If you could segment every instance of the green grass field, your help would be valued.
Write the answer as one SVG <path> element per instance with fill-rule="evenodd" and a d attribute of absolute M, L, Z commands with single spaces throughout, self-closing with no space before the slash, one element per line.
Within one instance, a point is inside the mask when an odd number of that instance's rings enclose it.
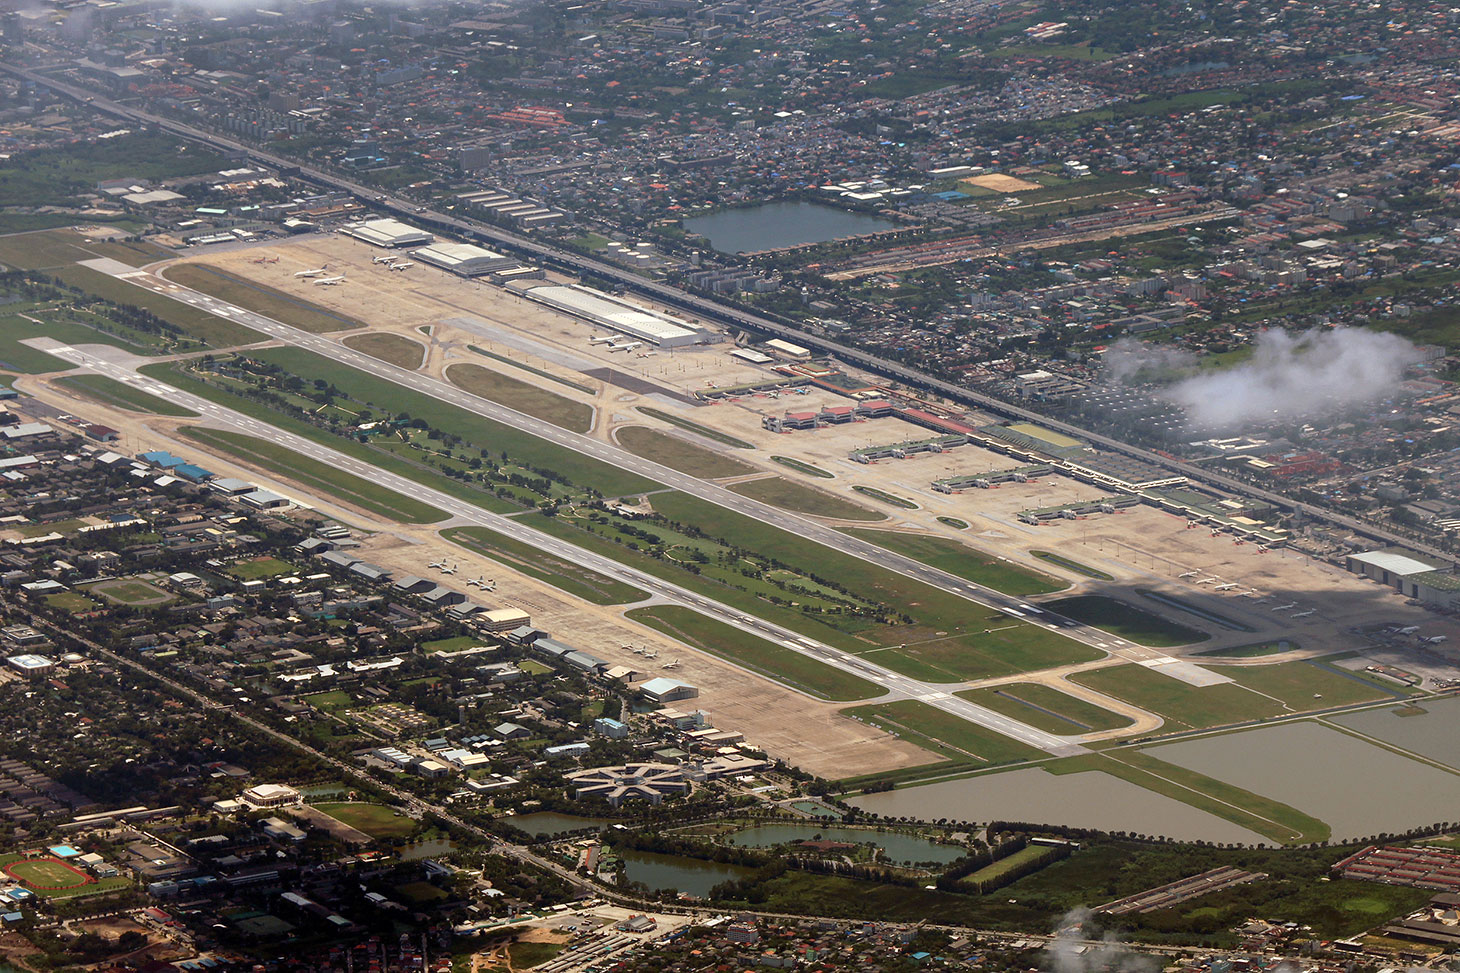
<path fill-rule="evenodd" d="M 759 479 L 733 485 L 728 488 L 741 495 L 793 512 L 815 516 L 858 521 L 881 521 L 887 519 L 886 515 L 829 493 L 778 476 Z"/>
<path fill-rule="evenodd" d="M 345 346 L 398 367 L 414 370 L 419 368 L 423 361 L 425 349 L 421 343 L 397 334 L 375 333 L 354 335 L 344 338 L 342 342 Z"/>
<path fill-rule="evenodd" d="M 943 537 L 872 529 L 850 528 L 846 532 L 875 544 L 978 584 L 1008 594 L 1022 596 L 1059 591 L 1069 586 L 1063 581 L 982 552 L 958 541 Z"/>
<path fill-rule="evenodd" d="M 900 736 L 932 752 L 959 762 L 969 761 L 981 766 L 1044 758 L 1043 752 L 915 700 L 902 700 L 888 703 L 876 703 L 847 709 L 842 712 Z"/>
<path fill-rule="evenodd" d="M 1126 717 L 1043 684 L 1018 683 L 1001 686 L 961 691 L 957 695 L 1050 733 L 1072 735 L 1095 731 L 1121 728 L 1132 724 Z"/>
<path fill-rule="evenodd" d="M 631 610 L 626 616 L 708 653 L 728 660 L 798 690 L 823 699 L 845 701 L 877 697 L 885 692 L 882 687 L 762 638 L 680 606 L 658 606 Z"/>
<path fill-rule="evenodd" d="M 1206 650 L 1197 654 L 1215 659 L 1224 658 L 1257 658 L 1289 651 L 1300 648 L 1300 644 L 1296 640 L 1285 639 L 1240 646 Z"/>
<path fill-rule="evenodd" d="M 298 568 L 285 561 L 271 557 L 261 557 L 233 562 L 226 570 L 232 577 L 245 581 L 266 579 L 294 573 Z"/>
<path fill-rule="evenodd" d="M 327 692 L 311 694 L 301 697 L 301 701 L 324 712 L 331 712 L 348 708 L 354 704 L 354 698 L 347 692 L 343 690 L 332 690 Z"/>
<path fill-rule="evenodd" d="M 453 652 L 475 647 L 484 644 L 482 639 L 470 636 L 457 636 L 420 643 L 420 648 L 423 653 L 428 654 L 439 652 Z"/>
<path fill-rule="evenodd" d="M 142 308 L 151 312 L 195 338 L 215 348 L 251 343 L 263 339 L 264 335 L 245 326 L 193 307 L 185 303 L 118 279 L 89 267 L 69 266 L 52 271 L 55 276 L 99 299 Z"/>
<path fill-rule="evenodd" d="M 360 802 L 331 802 L 311 805 L 317 810 L 375 838 L 409 837 L 417 828 L 419 822 L 391 808 L 382 805 Z"/>
<path fill-rule="evenodd" d="M 966 521 L 957 518 L 945 516 L 940 516 L 936 518 L 940 523 L 958 530 L 965 530 L 969 529 L 971 525 Z"/>
<path fill-rule="evenodd" d="M 775 455 L 770 458 L 775 462 L 802 473 L 820 478 L 834 478 L 834 474 L 816 466 L 791 457 Z"/>
<path fill-rule="evenodd" d="M 88 586 L 87 592 L 99 596 L 115 603 L 137 606 L 163 604 L 173 601 L 176 596 L 144 581 L 136 580 L 117 579 Z"/>
<path fill-rule="evenodd" d="M 196 417 L 197 413 L 107 376 L 97 375 L 80 375 L 56 379 L 56 384 L 73 390 L 95 401 L 136 412 L 184 418 Z"/>
<path fill-rule="evenodd" d="M 1108 581 L 1113 581 L 1114 577 L 1108 573 L 1085 565 L 1053 552 L 1034 550 L 1029 553 L 1035 557 L 1050 563 L 1097 580 Z"/>
<path fill-rule="evenodd" d="M 449 528 L 441 533 L 447 540 L 490 557 L 528 576 L 555 586 L 566 592 L 595 604 L 606 605 L 626 604 L 643 600 L 648 597 L 646 592 L 548 553 L 534 546 L 481 527 Z"/>
<path fill-rule="evenodd" d="M 998 861 L 979 869 L 962 879 L 961 883 L 976 890 L 984 883 L 997 880 L 1015 869 L 1046 859 L 1053 858 L 1057 853 L 1057 849 L 1044 845 L 1029 845 Z"/>
<path fill-rule="evenodd" d="M 1125 602 L 1103 596 L 1078 596 L 1045 603 L 1043 607 L 1057 613 L 1139 644 L 1157 647 L 1185 645 L 1209 640 L 1208 633 L 1174 622 Z"/>
<path fill-rule="evenodd" d="M 99 606 L 97 602 L 76 591 L 67 591 L 45 595 L 44 599 L 50 607 L 73 614 L 78 614 L 96 610 Z"/>
<path fill-rule="evenodd" d="M 468 444 L 507 452 L 512 461 L 554 471 L 576 485 L 593 487 L 607 496 L 620 496 L 646 492 L 659 486 L 651 480 L 549 442 L 538 437 L 363 372 L 301 349 L 285 348 L 254 352 L 254 358 L 282 366 L 288 373 L 310 380 L 322 379 L 335 385 L 355 400 L 377 408 L 406 413 L 427 422 L 444 433 L 460 436 Z"/>
<path fill-rule="evenodd" d="M 434 523 L 448 518 L 448 514 L 426 504 L 263 439 L 243 434 L 188 426 L 181 431 L 185 437 L 217 449 L 259 468 L 285 475 L 309 489 L 319 491 L 323 496 L 349 503 L 386 518 L 404 523 Z"/>
<path fill-rule="evenodd" d="M 1073 674 L 1071 680 L 1159 715 L 1167 722 L 1167 730 L 1211 727 L 1272 717 L 1288 711 L 1280 702 L 1257 694 L 1235 683 L 1196 687 L 1140 665 L 1131 664 Z"/>
<path fill-rule="evenodd" d="M 14 311 L 0 308 L 0 369 L 30 374 L 40 374 L 72 369 L 76 366 L 64 360 L 22 344 L 22 339 L 49 337 L 67 344 L 95 343 L 113 346 L 138 355 L 153 354 L 152 350 L 69 319 L 57 312 L 26 312 L 34 321 Z"/>
<path fill-rule="evenodd" d="M 321 333 L 365 327 L 365 322 L 324 308 L 307 300 L 285 293 L 267 285 L 250 280 L 206 263 L 181 263 L 168 268 L 162 273 L 166 279 L 308 332 Z"/>
<path fill-rule="evenodd" d="M 1407 694 L 1396 685 L 1392 691 L 1356 672 L 1351 678 L 1307 661 L 1294 661 L 1269 665 L 1243 666 L 1228 666 L 1205 664 L 1207 668 L 1232 678 L 1239 684 L 1251 690 L 1280 699 L 1294 710 L 1299 711 L 1384 699 Z"/>
<path fill-rule="evenodd" d="M 468 363 L 459 363 L 451 366 L 446 373 L 447 379 L 465 391 L 574 432 L 587 432 L 592 428 L 594 412 L 592 407 L 547 390 L 537 384 L 525 382 L 485 367 Z"/>
<path fill-rule="evenodd" d="M 469 350 L 477 354 L 528 372 L 542 378 L 589 395 L 596 395 L 598 390 L 591 386 L 576 382 L 531 365 L 488 350 L 475 345 L 468 345 Z"/>
<path fill-rule="evenodd" d="M 876 488 L 862 485 L 854 485 L 852 489 L 857 492 L 891 505 L 904 509 L 918 509 L 918 504 L 906 498 L 897 496 Z"/>
<path fill-rule="evenodd" d="M 658 430 L 643 426 L 630 426 L 616 431 L 615 435 L 620 446 L 633 454 L 662 464 L 683 473 L 703 479 L 748 475 L 757 471 L 756 467 Z"/>
<path fill-rule="evenodd" d="M 57 859 L 45 858 L 26 860 L 19 854 L 0 855 L 0 869 L 14 876 L 39 897 L 52 900 L 86 897 L 132 888 L 132 881 L 124 876 L 97 880 L 87 876 L 79 875 Z"/>
<path fill-rule="evenodd" d="M 1100 652 L 1050 631 L 975 605 L 962 598 L 756 520 L 678 492 L 655 494 L 654 507 L 672 521 L 694 525 L 710 537 L 733 538 L 735 544 L 768 558 L 837 581 L 861 597 L 906 611 L 912 621 L 893 625 L 850 616 L 804 612 L 790 606 L 772 604 L 756 592 L 777 590 L 748 583 L 745 590 L 681 570 L 668 560 L 655 558 L 581 529 L 562 517 L 524 516 L 523 523 L 717 599 L 831 645 L 866 655 L 881 666 L 931 681 L 957 681 L 989 675 L 1003 675 L 1100 658 Z"/>
<path fill-rule="evenodd" d="M 416 464 L 401 456 L 362 443 L 355 439 L 336 435 L 309 423 L 262 407 L 254 401 L 204 381 L 170 363 L 142 366 L 139 371 L 147 376 L 197 395 L 203 398 L 257 417 L 271 425 L 394 473 L 495 512 L 518 511 L 521 507 L 486 490 L 435 470 Z"/>
<path fill-rule="evenodd" d="M 740 449 L 755 449 L 753 444 L 717 430 L 692 421 L 676 414 L 653 408 L 641 406 L 637 408 L 640 413 L 676 426 L 725 445 Z"/>

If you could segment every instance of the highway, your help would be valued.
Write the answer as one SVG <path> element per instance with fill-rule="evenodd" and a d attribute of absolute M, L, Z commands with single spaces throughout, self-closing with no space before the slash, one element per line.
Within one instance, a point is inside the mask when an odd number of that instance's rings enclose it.
<path fill-rule="evenodd" d="M 118 353 L 115 358 L 99 345 L 95 354 L 51 340 L 36 340 L 34 345 L 73 364 L 124 383 L 194 411 L 214 425 L 234 428 L 377 484 L 449 513 L 457 524 L 485 527 L 649 593 L 662 602 L 684 606 L 880 686 L 887 692 L 880 698 L 920 700 L 934 707 L 1054 755 L 1072 755 L 1086 752 L 1075 738 L 1050 734 L 952 694 L 949 686 L 919 681 L 870 663 L 849 652 L 831 647 L 722 603 L 557 538 L 536 531 L 513 518 L 497 514 L 292 433 L 286 432 L 245 414 L 136 373 L 135 366 L 146 362 Z"/>
<path fill-rule="evenodd" d="M 634 274 L 634 272 L 487 224 L 424 207 L 407 198 L 391 195 L 291 159 L 250 146 L 183 122 L 116 102 L 85 88 L 49 77 L 38 71 L 0 63 L 1 70 L 45 86 L 128 121 L 156 126 L 180 137 L 244 155 L 271 166 L 297 172 L 300 178 L 351 194 L 374 207 L 410 221 L 507 250 L 548 265 L 605 279 L 665 304 L 713 320 L 790 340 L 873 372 L 1007 418 L 1030 421 L 1235 494 L 1248 496 L 1343 528 L 1387 544 L 1401 546 L 1446 559 L 1450 556 L 1434 547 L 1342 513 L 1318 507 L 1039 413 L 940 379 L 876 355 Z"/>

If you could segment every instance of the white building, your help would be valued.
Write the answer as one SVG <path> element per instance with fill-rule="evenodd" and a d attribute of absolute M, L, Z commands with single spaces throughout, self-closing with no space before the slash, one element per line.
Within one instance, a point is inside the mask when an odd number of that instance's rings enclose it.
<path fill-rule="evenodd" d="M 434 235 L 390 218 L 380 218 L 347 225 L 340 229 L 342 233 L 377 247 L 390 248 L 397 248 L 428 245 L 434 242 Z"/>
<path fill-rule="evenodd" d="M 464 277 L 474 277 L 517 266 L 518 262 L 514 258 L 470 244 L 441 242 L 412 252 L 412 258 Z"/>
<path fill-rule="evenodd" d="M 302 796 L 299 791 L 286 785 L 276 784 L 260 784 L 246 790 L 241 795 L 241 801 L 255 808 L 271 808 L 297 805 L 302 803 Z"/>

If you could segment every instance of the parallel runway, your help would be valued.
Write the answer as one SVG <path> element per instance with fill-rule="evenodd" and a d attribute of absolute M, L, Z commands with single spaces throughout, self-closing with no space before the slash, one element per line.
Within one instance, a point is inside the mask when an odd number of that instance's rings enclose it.
<path fill-rule="evenodd" d="M 920 562 L 577 433 L 573 433 L 462 390 L 449 383 L 394 366 L 326 339 L 108 258 L 82 262 L 93 269 L 246 326 L 276 340 L 305 349 L 645 477 L 925 583 L 988 608 L 996 609 L 1132 662 L 1150 661 L 1162 654 L 1079 624 Z M 883 686 L 896 698 L 916 699 L 1045 751 L 1060 754 L 1084 752 L 1074 736 L 1056 736 L 950 694 L 956 686 L 914 680 L 842 650 L 833 648 L 530 528 L 318 444 L 287 433 L 254 418 L 138 375 L 134 369 L 147 361 L 112 355 L 100 348 L 97 355 L 47 341 L 50 353 L 188 407 L 216 422 L 272 439 L 298 452 L 382 484 L 453 514 L 465 522 L 478 524 L 538 546 L 571 561 L 683 605 Z"/>

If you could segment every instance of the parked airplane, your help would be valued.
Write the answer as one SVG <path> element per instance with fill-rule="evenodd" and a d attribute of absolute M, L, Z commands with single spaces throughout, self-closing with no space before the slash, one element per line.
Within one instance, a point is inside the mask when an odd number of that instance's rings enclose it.
<path fill-rule="evenodd" d="M 485 583 L 484 578 L 480 577 L 477 579 L 469 579 L 465 582 L 468 586 L 477 587 L 483 587 Z"/>
<path fill-rule="evenodd" d="M 589 345 L 611 344 L 617 342 L 622 339 L 618 336 L 592 336 L 589 341 Z"/>
<path fill-rule="evenodd" d="M 1218 591 L 1224 591 L 1239 587 L 1238 583 L 1223 583 L 1225 584 L 1216 585 L 1213 590 Z"/>
<path fill-rule="evenodd" d="M 343 274 L 338 276 L 322 278 L 313 281 L 317 285 L 322 285 L 329 286 L 338 285 L 346 281 L 346 277 Z"/>
<path fill-rule="evenodd" d="M 661 668 L 666 669 L 675 669 L 680 667 L 680 661 L 676 659 L 669 662 L 662 664 Z"/>
<path fill-rule="evenodd" d="M 458 569 L 459 565 L 454 564 L 449 567 L 444 567 L 441 569 L 443 574 L 454 575 Z"/>
<path fill-rule="evenodd" d="M 643 653 L 644 657 L 648 659 L 652 659 L 657 658 L 658 654 L 659 654 L 657 650 L 651 650 L 646 648 Z"/>
<path fill-rule="evenodd" d="M 1270 609 L 1271 612 L 1284 611 L 1297 607 L 1297 602 L 1276 606 Z"/>
<path fill-rule="evenodd" d="M 309 278 L 320 277 L 326 274 L 328 266 L 326 263 L 323 267 L 298 272 L 294 274 L 295 279 L 304 278 Z"/>
<path fill-rule="evenodd" d="M 1297 612 L 1290 616 L 1292 618 L 1303 618 L 1315 614 L 1316 610 L 1309 609 L 1301 612 Z"/>
<path fill-rule="evenodd" d="M 1198 585 L 1203 585 L 1213 583 L 1218 581 L 1220 579 L 1217 577 L 1210 577 L 1194 582 Z"/>
<path fill-rule="evenodd" d="M 1194 571 L 1188 571 L 1177 576 L 1181 579 L 1191 578 L 1195 576 L 1200 572 Z"/>
<path fill-rule="evenodd" d="M 372 258 L 372 264 L 390 263 L 397 259 L 394 255 L 379 255 Z"/>
<path fill-rule="evenodd" d="M 443 568 L 446 566 L 444 560 L 440 561 L 428 563 L 428 568 Z"/>
<path fill-rule="evenodd" d="M 404 271 L 414 266 L 416 263 L 409 261 L 390 264 L 388 269 L 394 271 Z"/>

